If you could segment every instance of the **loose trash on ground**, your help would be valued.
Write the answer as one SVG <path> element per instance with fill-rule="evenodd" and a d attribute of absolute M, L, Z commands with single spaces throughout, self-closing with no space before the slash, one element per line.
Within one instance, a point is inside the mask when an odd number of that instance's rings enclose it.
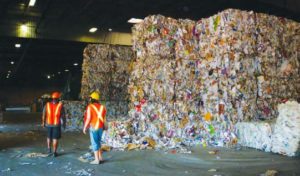
<path fill-rule="evenodd" d="M 50 155 L 48 154 L 38 153 L 32 152 L 34 153 L 28 153 L 24 156 L 30 158 L 44 157 L 48 157 Z"/>
<path fill-rule="evenodd" d="M 8 172 L 13 171 L 9 168 L 1 170 L 1 172 Z"/>
<path fill-rule="evenodd" d="M 278 171 L 274 170 L 267 170 L 266 173 L 262 174 L 259 175 L 261 176 L 276 176 L 278 173 Z"/>
<path fill-rule="evenodd" d="M 208 172 L 216 172 L 218 170 L 214 169 L 209 169 Z"/>
<path fill-rule="evenodd" d="M 89 153 L 86 153 L 82 155 L 79 157 L 78 156 L 78 160 L 85 163 L 90 162 L 94 160 L 93 155 L 93 153 L 91 152 L 87 152 Z"/>

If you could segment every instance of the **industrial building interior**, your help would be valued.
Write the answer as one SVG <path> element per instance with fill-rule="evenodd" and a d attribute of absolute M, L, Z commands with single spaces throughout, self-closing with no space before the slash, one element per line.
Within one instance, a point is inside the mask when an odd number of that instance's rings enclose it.
<path fill-rule="evenodd" d="M 225 176 L 251 175 L 270 176 L 300 175 L 300 28 L 300 1 L 296 0 L 184 0 L 71 0 L 0 0 L 0 175 L 74 175 L 81 176 L 104 175 L 192 175 Z M 93 158 L 89 135 L 83 134 L 85 110 L 88 105 L 90 94 L 95 91 L 100 93 L 100 101 L 106 108 L 106 118 L 109 126 L 103 133 L 101 145 L 104 161 L 97 165 L 88 164 Z M 42 125 L 42 116 L 46 103 L 51 101 L 51 94 L 56 91 L 61 93 L 60 100 L 63 104 L 67 123 L 59 142 L 57 158 L 47 153 L 47 129 Z"/>

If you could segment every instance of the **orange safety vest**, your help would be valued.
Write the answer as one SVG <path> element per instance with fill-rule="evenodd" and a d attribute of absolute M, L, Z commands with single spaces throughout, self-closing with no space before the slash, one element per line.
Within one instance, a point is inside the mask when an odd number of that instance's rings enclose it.
<path fill-rule="evenodd" d="M 49 102 L 46 105 L 46 112 L 47 124 L 49 125 L 53 125 L 55 126 L 60 124 L 60 120 L 62 105 L 62 103 L 58 103 L 54 104 Z"/>
<path fill-rule="evenodd" d="M 95 129 L 103 128 L 105 120 L 106 110 L 104 106 L 100 104 L 96 103 L 88 105 L 86 113 L 86 116 L 91 118 L 90 125 Z"/>

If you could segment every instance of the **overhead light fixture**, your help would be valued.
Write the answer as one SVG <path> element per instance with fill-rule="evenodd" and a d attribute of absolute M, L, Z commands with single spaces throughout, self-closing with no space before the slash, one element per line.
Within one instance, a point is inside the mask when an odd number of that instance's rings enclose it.
<path fill-rule="evenodd" d="M 61 72 L 58 72 L 58 74 L 61 74 Z"/>
<path fill-rule="evenodd" d="M 11 73 L 10 69 L 9 71 L 8 69 L 8 73 Z"/>
<path fill-rule="evenodd" d="M 51 76 L 49 75 L 47 75 L 47 79 L 51 79 Z"/>
<path fill-rule="evenodd" d="M 67 72 L 70 70 L 66 69 L 63 71 Z"/>
<path fill-rule="evenodd" d="M 77 66 L 78 66 L 78 63 L 75 63 L 72 65 Z"/>
<path fill-rule="evenodd" d="M 13 61 L 10 62 L 12 66 L 14 63 L 14 61 Z"/>
<path fill-rule="evenodd" d="M 26 24 L 22 24 L 20 27 L 21 31 L 24 33 L 28 33 L 29 29 L 27 25 Z"/>
<path fill-rule="evenodd" d="M 143 19 L 133 18 L 132 18 L 128 20 L 128 23 L 139 23 L 143 22 Z"/>
<path fill-rule="evenodd" d="M 21 44 L 17 44 L 19 43 L 15 44 L 16 49 L 17 48 L 20 48 L 21 46 Z"/>
<path fill-rule="evenodd" d="M 37 0 L 30 0 L 29 2 L 29 6 L 33 7 L 35 5 L 36 1 Z"/>
<path fill-rule="evenodd" d="M 96 32 L 98 29 L 95 27 L 93 27 L 89 29 L 89 32 L 92 33 Z"/>
<path fill-rule="evenodd" d="M 9 75 L 5 77 L 8 79 L 9 77 Z"/>
<path fill-rule="evenodd" d="M 110 32 L 113 30 L 110 28 L 107 30 Z"/>

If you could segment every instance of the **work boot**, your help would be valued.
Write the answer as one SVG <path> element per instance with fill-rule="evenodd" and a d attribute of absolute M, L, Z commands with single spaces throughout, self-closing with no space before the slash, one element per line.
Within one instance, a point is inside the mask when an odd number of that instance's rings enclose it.
<path fill-rule="evenodd" d="M 53 155 L 53 157 L 57 157 L 58 156 L 57 152 L 54 152 Z"/>
<path fill-rule="evenodd" d="M 93 160 L 95 161 L 92 161 L 89 163 L 95 165 L 101 163 L 97 160 Z"/>

